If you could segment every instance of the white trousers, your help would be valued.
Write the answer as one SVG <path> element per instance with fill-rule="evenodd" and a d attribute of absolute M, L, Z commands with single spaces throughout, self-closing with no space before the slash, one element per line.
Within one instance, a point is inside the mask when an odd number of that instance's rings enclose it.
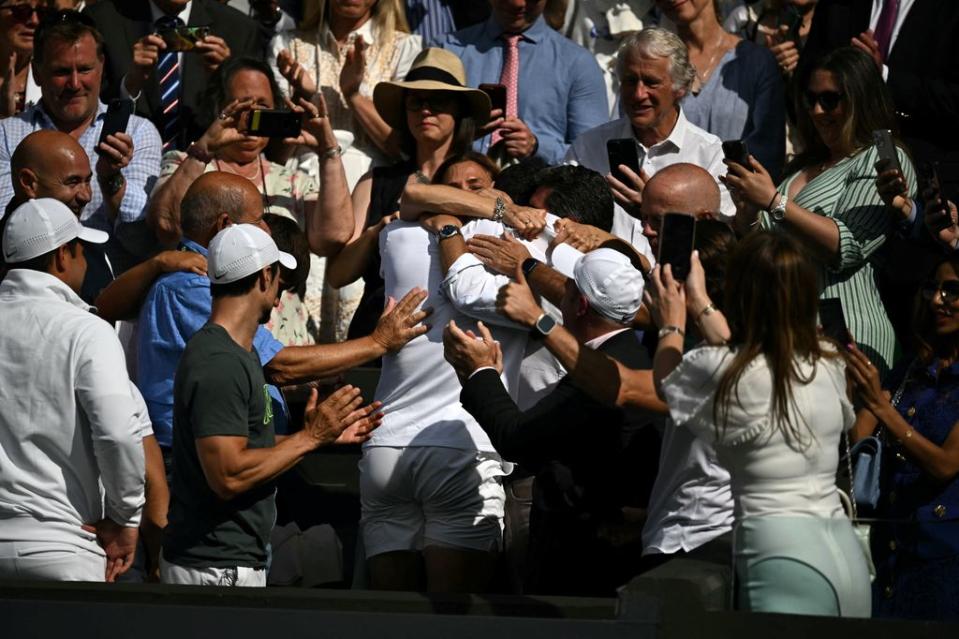
<path fill-rule="evenodd" d="M 266 570 L 247 567 L 215 568 L 216 567 L 198 568 L 185 567 L 167 562 L 161 555 L 160 562 L 160 572 L 161 582 L 165 584 L 243 587 L 266 587 Z"/>
<path fill-rule="evenodd" d="M 54 581 L 77 581 L 100 582 L 105 581 L 106 561 L 104 556 L 85 550 L 73 545 L 51 542 L 0 541 L 0 579 Z"/>

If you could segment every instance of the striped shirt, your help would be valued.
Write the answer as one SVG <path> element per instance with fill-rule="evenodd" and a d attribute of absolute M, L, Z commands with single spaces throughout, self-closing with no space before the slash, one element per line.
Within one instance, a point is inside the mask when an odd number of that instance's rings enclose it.
<path fill-rule="evenodd" d="M 809 211 L 833 219 L 839 230 L 839 253 L 832 264 L 818 263 L 820 299 L 839 298 L 850 332 L 861 348 L 884 375 L 891 368 L 896 347 L 895 334 L 880 297 L 876 282 L 876 274 L 883 257 L 880 249 L 896 226 L 896 214 L 882 202 L 875 185 L 876 173 L 874 165 L 878 158 L 875 147 L 870 146 L 853 156 L 844 159 L 808 182 L 793 199 L 796 204 Z M 899 159 L 911 194 L 917 193 L 915 169 L 905 153 L 900 147 Z M 778 188 L 779 193 L 786 193 L 798 173 L 793 173 Z M 764 212 L 762 216 L 762 228 L 769 229 L 779 226 Z"/>
<path fill-rule="evenodd" d="M 412 33 L 422 36 L 424 41 L 430 41 L 441 38 L 446 34 L 456 30 L 452 12 L 448 2 L 441 0 L 406 0 L 406 15 Z"/>

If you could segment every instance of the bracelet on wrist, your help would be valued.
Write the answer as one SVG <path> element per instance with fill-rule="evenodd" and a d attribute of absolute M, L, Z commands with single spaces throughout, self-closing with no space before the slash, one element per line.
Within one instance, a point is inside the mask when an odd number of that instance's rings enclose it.
<path fill-rule="evenodd" d="M 773 195 L 769 202 L 769 203 L 766 208 L 767 211 L 771 211 L 774 207 L 774 205 L 779 197 L 780 197 L 780 194 L 777 190 Z"/>
<path fill-rule="evenodd" d="M 505 201 L 500 197 L 496 197 L 495 201 L 494 208 L 491 220 L 495 222 L 502 222 L 504 218 L 506 209 Z"/>
<path fill-rule="evenodd" d="M 328 160 L 342 156 L 344 152 L 343 148 L 339 144 L 334 147 L 330 148 L 323 151 L 318 154 L 321 160 Z"/>
<path fill-rule="evenodd" d="M 700 311 L 695 320 L 696 324 L 700 324 L 704 318 L 714 313 L 718 310 L 714 304 L 711 301 L 707 306 Z"/>
<path fill-rule="evenodd" d="M 186 150 L 187 156 L 205 164 L 207 164 L 213 160 L 215 156 L 207 149 L 200 146 L 197 142 L 193 142 Z"/>
<path fill-rule="evenodd" d="M 671 334 L 677 334 L 681 337 L 685 338 L 685 332 L 681 327 L 674 325 L 666 325 L 659 329 L 658 338 L 661 340 L 667 336 Z"/>

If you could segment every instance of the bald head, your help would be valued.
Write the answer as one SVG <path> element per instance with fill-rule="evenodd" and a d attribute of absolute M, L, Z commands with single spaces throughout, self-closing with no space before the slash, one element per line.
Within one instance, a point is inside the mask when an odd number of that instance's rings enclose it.
<path fill-rule="evenodd" d="M 651 177 L 644 187 L 641 210 L 643 222 L 643 231 L 654 252 L 658 252 L 658 237 L 663 215 L 668 212 L 688 213 L 698 217 L 707 214 L 715 217 L 720 209 L 720 190 L 714 177 L 701 167 L 687 163 L 677 163 L 664 168 Z"/>
<path fill-rule="evenodd" d="M 182 232 L 186 238 L 206 246 L 215 234 L 224 227 L 230 224 L 255 224 L 270 232 L 263 220 L 263 203 L 262 196 L 250 180 L 235 174 L 217 171 L 203 174 L 193 182 L 185 194 L 180 206 Z"/>
<path fill-rule="evenodd" d="M 52 198 L 64 203 L 79 216 L 92 196 L 91 188 L 92 172 L 89 158 L 84 150 L 73 137 L 60 131 L 40 130 L 27 135 L 16 148 L 11 158 L 11 171 L 15 197 L 19 199 Z"/>

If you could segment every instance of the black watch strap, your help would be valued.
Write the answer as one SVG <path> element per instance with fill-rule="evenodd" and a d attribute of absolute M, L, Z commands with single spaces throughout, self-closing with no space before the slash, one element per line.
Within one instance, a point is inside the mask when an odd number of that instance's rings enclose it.
<path fill-rule="evenodd" d="M 524 276 L 529 277 L 531 273 L 535 268 L 542 263 L 538 260 L 532 257 L 524 260 L 521 267 L 523 272 Z"/>

